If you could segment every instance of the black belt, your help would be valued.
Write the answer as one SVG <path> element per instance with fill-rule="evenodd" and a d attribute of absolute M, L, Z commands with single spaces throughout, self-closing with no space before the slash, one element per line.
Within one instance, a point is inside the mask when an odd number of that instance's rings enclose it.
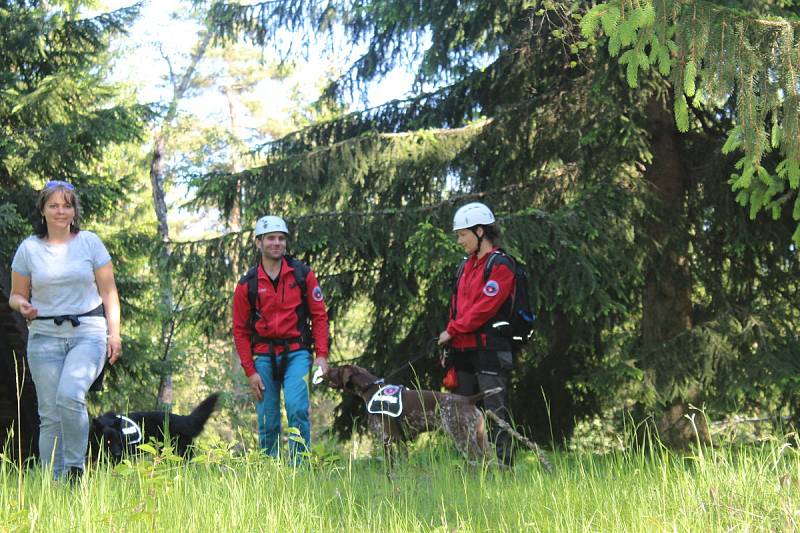
<path fill-rule="evenodd" d="M 292 344 L 298 344 L 302 349 L 302 338 L 298 337 L 286 339 L 265 338 L 258 335 L 253 335 L 253 345 L 258 344 L 267 344 L 269 347 L 269 351 L 263 354 L 257 353 L 254 355 L 261 356 L 268 356 L 271 362 L 273 379 L 276 383 L 281 384 L 288 365 L 288 360 L 289 346 Z M 282 346 L 284 356 L 278 366 L 275 345 Z"/>
<path fill-rule="evenodd" d="M 78 327 L 81 323 L 78 317 L 88 317 L 105 316 L 104 306 L 101 302 L 99 306 L 87 312 L 78 314 L 51 316 L 38 316 L 33 319 L 36 320 L 53 320 L 56 325 L 61 326 L 65 321 L 69 321 L 73 327 Z"/>

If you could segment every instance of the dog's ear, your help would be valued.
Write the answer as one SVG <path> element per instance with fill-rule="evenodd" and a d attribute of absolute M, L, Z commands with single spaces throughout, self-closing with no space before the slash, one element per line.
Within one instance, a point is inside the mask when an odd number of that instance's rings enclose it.
<path fill-rule="evenodd" d="M 106 412 L 97 417 L 93 419 L 92 423 L 95 428 L 101 430 L 114 424 L 114 421 L 117 420 L 116 416 L 110 412 Z"/>
<path fill-rule="evenodd" d="M 117 430 L 122 430 L 122 419 L 115 415 L 110 415 L 109 420 L 108 426 Z"/>
<path fill-rule="evenodd" d="M 365 369 L 360 367 L 354 366 L 350 380 L 350 384 L 353 390 L 358 392 L 362 392 L 367 389 L 377 381 L 377 377 L 374 376 Z"/>
<path fill-rule="evenodd" d="M 346 366 L 340 367 L 340 372 L 339 376 L 341 381 L 341 387 L 346 390 L 353 390 L 350 382 L 352 378 L 353 374 L 353 366 L 349 365 L 344 365 Z"/>

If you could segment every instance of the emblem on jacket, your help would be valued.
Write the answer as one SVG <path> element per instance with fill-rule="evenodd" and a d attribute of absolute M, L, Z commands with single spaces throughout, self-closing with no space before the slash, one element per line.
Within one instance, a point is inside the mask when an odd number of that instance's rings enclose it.
<path fill-rule="evenodd" d="M 483 293 L 487 296 L 493 297 L 497 295 L 499 291 L 499 285 L 496 281 L 492 280 L 488 280 L 484 286 Z"/>

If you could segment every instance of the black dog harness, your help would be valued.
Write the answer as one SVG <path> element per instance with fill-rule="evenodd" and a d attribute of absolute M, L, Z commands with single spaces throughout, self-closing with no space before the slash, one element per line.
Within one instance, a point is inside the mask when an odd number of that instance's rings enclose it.
<path fill-rule="evenodd" d="M 137 444 L 142 441 L 142 431 L 139 425 L 131 419 L 123 415 L 116 415 L 121 420 L 122 430 L 121 430 L 124 442 L 127 446 L 131 446 Z"/>

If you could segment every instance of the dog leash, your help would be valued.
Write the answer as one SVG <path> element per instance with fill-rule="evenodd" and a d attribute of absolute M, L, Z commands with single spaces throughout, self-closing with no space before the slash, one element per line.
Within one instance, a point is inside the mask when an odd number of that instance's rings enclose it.
<path fill-rule="evenodd" d="M 390 372 L 384 376 L 383 381 L 395 375 L 415 362 L 429 355 L 430 349 L 435 346 L 436 342 L 438 341 L 438 337 L 433 337 L 428 344 L 428 349 L 423 351 L 400 366 Z M 312 384 L 317 385 L 323 381 L 323 373 L 321 368 L 317 368 L 312 377 Z M 366 355 L 362 355 L 351 358 L 338 361 L 336 363 L 342 363 L 351 364 L 367 357 Z"/>
<path fill-rule="evenodd" d="M 398 373 L 415 362 L 429 355 L 430 348 L 436 345 L 434 344 L 438 341 L 438 337 L 433 337 L 428 343 L 428 349 L 423 351 L 422 353 L 416 356 L 397 368 L 385 375 L 383 379 L 386 380 L 394 375 Z"/>

